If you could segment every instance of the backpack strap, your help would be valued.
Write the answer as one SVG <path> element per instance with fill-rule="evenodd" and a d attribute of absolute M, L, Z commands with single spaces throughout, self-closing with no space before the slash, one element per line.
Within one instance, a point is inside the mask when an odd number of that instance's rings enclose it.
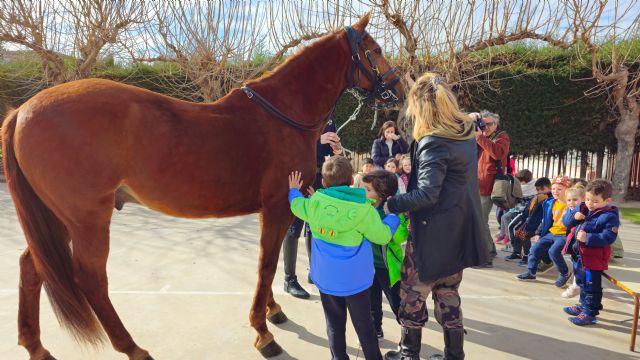
<path fill-rule="evenodd" d="M 504 176 L 504 173 L 501 166 L 501 161 L 496 159 L 495 164 L 497 172 L 497 176 Z"/>

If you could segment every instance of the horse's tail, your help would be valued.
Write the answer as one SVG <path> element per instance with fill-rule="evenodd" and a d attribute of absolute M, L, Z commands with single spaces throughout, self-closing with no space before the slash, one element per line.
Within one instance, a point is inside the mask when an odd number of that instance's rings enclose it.
<path fill-rule="evenodd" d="M 26 237 L 29 250 L 32 254 L 37 271 L 44 281 L 44 286 L 52 306 L 60 324 L 70 332 L 77 341 L 97 345 L 103 342 L 104 334 L 86 298 L 75 283 L 68 232 L 65 226 L 60 220 L 43 202 L 34 191 L 22 171 L 16 159 L 14 145 L 14 135 L 16 127 L 18 111 L 14 110 L 9 112 L 2 125 L 2 143 L 4 170 L 7 184 L 14 202 L 18 217 Z"/>

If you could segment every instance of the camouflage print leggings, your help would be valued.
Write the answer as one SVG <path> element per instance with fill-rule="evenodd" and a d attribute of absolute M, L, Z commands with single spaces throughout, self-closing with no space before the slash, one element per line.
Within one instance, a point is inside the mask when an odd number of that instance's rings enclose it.
<path fill-rule="evenodd" d="M 408 328 L 422 328 L 428 320 L 428 314 L 426 304 L 427 297 L 431 292 L 435 305 L 434 311 L 437 322 L 445 329 L 456 329 L 463 328 L 463 320 L 461 306 L 461 301 L 458 290 L 462 277 L 462 271 L 447 277 L 425 283 L 419 280 L 418 273 L 413 258 L 413 250 L 411 238 L 406 243 L 406 252 L 401 274 L 402 278 L 400 293 L 401 301 L 399 310 L 398 319 L 401 325 Z"/>

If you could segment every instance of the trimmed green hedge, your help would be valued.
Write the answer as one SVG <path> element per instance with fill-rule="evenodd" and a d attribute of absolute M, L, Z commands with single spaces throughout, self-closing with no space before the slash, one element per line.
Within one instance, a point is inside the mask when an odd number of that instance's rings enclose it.
<path fill-rule="evenodd" d="M 525 74 L 499 73 L 495 76 L 502 79 L 490 81 L 490 87 L 478 86 L 471 91 L 474 110 L 486 109 L 500 115 L 501 127 L 508 132 L 512 139 L 511 152 L 519 154 L 534 154 L 543 151 L 548 151 L 554 154 L 561 154 L 570 150 L 601 151 L 606 148 L 615 149 L 614 123 L 610 121 L 610 109 L 607 104 L 607 96 L 587 97 L 583 94 L 594 85 L 594 81 L 578 80 L 573 79 L 587 78 L 590 73 L 573 74 L 571 78 L 567 76 L 559 76 L 551 71 L 536 71 Z"/>

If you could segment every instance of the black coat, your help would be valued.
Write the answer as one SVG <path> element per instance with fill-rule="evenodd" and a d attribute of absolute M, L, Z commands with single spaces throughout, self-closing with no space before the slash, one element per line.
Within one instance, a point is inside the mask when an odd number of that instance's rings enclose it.
<path fill-rule="evenodd" d="M 380 137 L 373 142 L 371 153 L 374 164 L 383 167 L 389 158 L 389 150 L 384 138 L 385 137 Z M 393 141 L 392 148 L 392 157 L 395 157 L 396 154 L 403 154 L 407 153 L 409 147 L 405 140 L 401 138 L 397 139 L 399 140 Z"/>
<path fill-rule="evenodd" d="M 456 273 L 467 267 L 485 264 L 489 259 L 488 249 L 483 231 L 477 172 L 477 145 L 475 139 L 460 141 L 431 136 L 426 136 L 417 143 L 412 143 L 412 169 L 406 194 L 397 195 L 388 200 L 388 206 L 391 212 L 397 213 L 409 211 L 411 223 L 415 262 L 421 281 L 433 281 Z"/>

